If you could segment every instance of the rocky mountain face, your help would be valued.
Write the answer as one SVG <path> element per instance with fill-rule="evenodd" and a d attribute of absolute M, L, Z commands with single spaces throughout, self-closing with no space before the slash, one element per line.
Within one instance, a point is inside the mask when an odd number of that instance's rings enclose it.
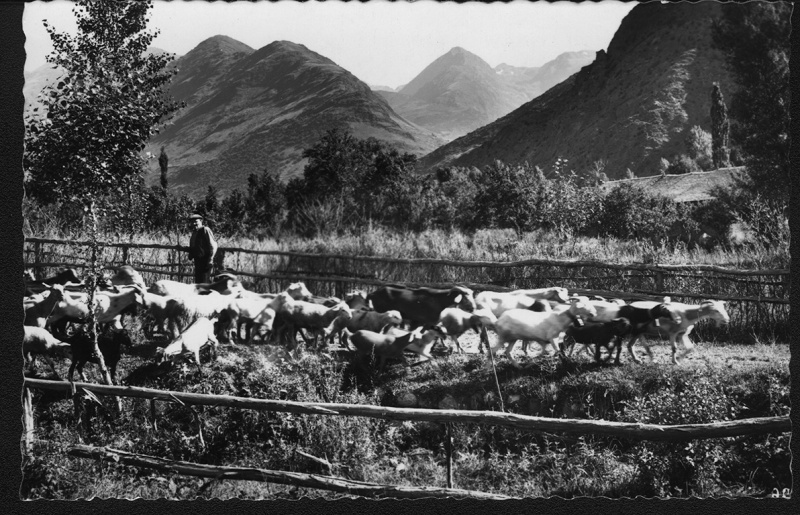
<path fill-rule="evenodd" d="M 567 53 L 539 68 L 516 67 L 505 64 L 493 68 L 479 57 L 457 46 L 433 62 L 408 84 L 396 91 L 379 91 L 397 113 L 416 124 L 432 130 L 447 140 L 452 140 L 489 123 L 505 115 L 568 77 L 593 60 L 594 52 L 587 51 Z"/>
<path fill-rule="evenodd" d="M 424 172 L 451 165 L 481 167 L 500 159 L 507 163 L 529 162 L 548 170 L 559 157 L 568 159 L 570 168 L 580 174 L 602 159 L 608 178 L 623 178 L 628 168 L 638 176 L 656 175 L 661 157 L 672 160 L 676 154 L 686 153 L 685 140 L 691 126 L 698 125 L 709 132 L 712 83 L 718 81 L 727 100 L 735 89 L 720 52 L 711 47 L 711 22 L 727 6 L 714 2 L 695 3 L 649 3 L 636 6 L 623 20 L 606 52 L 600 52 L 592 64 L 506 116 L 434 151 L 419 162 L 418 169 Z"/>
<path fill-rule="evenodd" d="M 205 41 L 176 62 L 179 72 L 173 80 L 171 92 L 176 99 L 185 101 L 187 105 L 172 122 L 150 141 L 145 150 L 157 156 L 163 145 L 169 158 L 169 184 L 177 192 L 199 197 L 212 185 L 223 193 L 245 186 L 247 175 L 268 169 L 277 172 L 285 179 L 301 175 L 305 162 L 301 152 L 314 145 L 327 130 L 334 128 L 348 129 L 357 138 L 377 137 L 404 151 L 422 156 L 444 143 L 431 132 L 415 125 L 397 115 L 384 100 L 354 76 L 328 59 L 300 45 L 286 41 L 278 41 L 256 50 L 225 36 L 216 36 Z M 158 166 L 154 163 L 148 181 L 155 184 L 159 178 Z"/>

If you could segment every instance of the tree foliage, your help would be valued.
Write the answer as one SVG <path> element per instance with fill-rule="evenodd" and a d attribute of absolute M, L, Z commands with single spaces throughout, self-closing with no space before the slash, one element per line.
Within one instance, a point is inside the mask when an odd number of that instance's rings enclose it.
<path fill-rule="evenodd" d="M 35 112 L 27 121 L 24 167 L 29 177 L 28 192 L 46 202 L 62 199 L 84 203 L 95 201 L 97 197 L 114 192 L 124 193 L 126 181 L 131 181 L 141 172 L 143 165 L 140 155 L 146 142 L 162 121 L 180 106 L 166 94 L 166 86 L 176 71 L 164 69 L 173 57 L 163 54 L 147 54 L 146 50 L 158 32 L 146 32 L 147 14 L 152 5 L 150 1 L 100 1 L 78 0 L 74 9 L 78 30 L 76 36 L 60 33 L 45 20 L 44 24 L 53 42 L 54 52 L 46 58 L 48 63 L 65 71 L 55 84 L 42 91 L 44 113 Z"/>
<path fill-rule="evenodd" d="M 163 145 L 160 150 L 160 154 L 158 160 L 160 171 L 160 182 L 162 189 L 166 190 L 168 186 L 168 164 L 169 160 Z"/>
<path fill-rule="evenodd" d="M 714 82 L 712 92 L 712 103 L 710 114 L 712 125 L 712 159 L 715 170 L 717 169 L 730 166 L 729 150 L 730 140 L 730 122 L 728 118 L 728 111 L 719 84 Z"/>
<path fill-rule="evenodd" d="M 302 154 L 308 161 L 302 178 L 295 178 L 287 184 L 286 193 L 288 208 L 293 214 L 292 219 L 299 222 L 302 218 L 298 212 L 331 199 L 337 199 L 337 204 L 343 212 L 362 217 L 381 219 L 393 216 L 387 212 L 386 205 L 408 182 L 416 159 L 415 155 L 400 152 L 386 143 L 373 138 L 360 140 L 347 131 L 332 129 L 323 135 L 318 143 Z"/>
<path fill-rule="evenodd" d="M 666 236 L 671 226 L 678 219 L 678 208 L 674 201 L 667 198 L 654 195 L 639 187 L 628 184 L 622 184 L 609 192 L 604 199 L 604 209 L 598 220 L 601 235 L 623 238 L 658 239 Z"/>
<path fill-rule="evenodd" d="M 246 214 L 246 225 L 252 233 L 264 233 L 274 236 L 284 219 L 287 206 L 286 193 L 286 188 L 277 175 L 265 169 L 261 175 L 251 174 L 248 178 L 248 185 L 247 194 L 244 200 L 244 210 Z"/>
<path fill-rule="evenodd" d="M 727 5 L 723 10 L 723 15 L 714 26 L 714 44 L 726 54 L 726 59 L 739 87 L 732 97 L 731 108 L 731 137 L 745 154 L 745 163 L 752 179 L 749 187 L 768 197 L 788 199 L 788 185 L 790 177 L 789 154 L 789 116 L 790 106 L 789 67 L 791 20 L 792 5 L 787 2 L 747 2 L 749 3 Z"/>
<path fill-rule="evenodd" d="M 712 141 L 712 135 L 699 126 L 695 125 L 690 128 L 685 141 L 688 157 L 695 162 L 697 169 L 707 171 L 712 169 L 714 165 L 712 155 L 713 142 Z"/>

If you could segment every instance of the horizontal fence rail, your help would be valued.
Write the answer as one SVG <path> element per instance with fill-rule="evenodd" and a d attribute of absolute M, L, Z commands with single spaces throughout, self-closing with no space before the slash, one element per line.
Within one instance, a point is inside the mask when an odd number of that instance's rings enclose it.
<path fill-rule="evenodd" d="M 71 456 L 109 461 L 126 465 L 150 468 L 165 472 L 173 472 L 185 475 L 223 480 L 246 480 L 289 485 L 369 497 L 386 497 L 412 499 L 429 498 L 480 499 L 485 500 L 508 500 L 517 498 L 498 494 L 450 488 L 418 487 L 379 484 L 352 480 L 338 477 L 246 467 L 218 466 L 171 460 L 147 455 L 137 454 L 111 448 L 76 445 L 67 452 Z"/>
<path fill-rule="evenodd" d="M 579 294 L 621 298 L 627 300 L 658 300 L 667 295 L 677 302 L 695 303 L 705 299 L 726 301 L 731 320 L 728 329 L 716 330 L 702 324 L 695 331 L 702 337 L 715 337 L 727 330 L 781 338 L 789 335 L 790 269 L 737 269 L 705 264 L 681 264 L 609 263 L 592 260 L 568 260 L 528 259 L 512 261 L 471 261 L 421 258 L 401 258 L 249 249 L 236 247 L 220 247 L 215 265 L 217 270 L 226 269 L 239 276 L 247 288 L 254 291 L 277 293 L 293 282 L 302 281 L 317 295 L 342 297 L 353 290 L 374 288 L 389 284 L 404 284 L 410 286 L 447 287 L 458 284 L 480 291 L 510 291 L 516 289 L 560 286 Z M 191 280 L 193 269 L 184 246 L 174 245 L 116 242 L 102 242 L 100 266 L 110 270 L 127 263 L 137 269 L 148 284 L 161 279 Z M 24 260 L 38 278 L 48 277 L 64 267 L 85 268 L 82 257 L 87 242 L 28 237 L 23 252 Z"/>
<path fill-rule="evenodd" d="M 467 261 L 421 258 L 395 258 L 375 256 L 359 256 L 336 254 L 320 254 L 285 251 L 270 251 L 232 247 L 219 247 L 219 250 L 228 253 L 235 253 L 306 258 L 349 259 L 367 262 L 408 264 L 413 265 L 422 265 L 429 264 L 462 267 L 476 267 L 509 268 L 524 266 L 541 265 L 568 267 L 594 267 L 621 270 L 666 271 L 711 271 L 730 275 L 753 276 L 775 275 L 784 276 L 790 273 L 789 269 L 744 270 L 727 268 L 714 265 L 693 264 L 618 264 L 608 263 L 597 260 L 567 260 L 533 259 L 503 262 L 491 261 Z M 176 250 L 188 253 L 188 247 L 176 245 L 99 242 L 98 242 L 103 247 Z M 90 245 L 90 241 L 70 241 L 30 237 L 26 237 L 25 242 L 83 246 Z"/>
<path fill-rule="evenodd" d="M 582 435 L 589 434 L 642 440 L 679 442 L 701 439 L 789 432 L 792 425 L 788 416 L 754 418 L 705 424 L 692 424 L 664 426 L 649 424 L 614 422 L 600 420 L 560 419 L 487 411 L 424 409 L 329 403 L 315 403 L 252 398 L 233 396 L 189 393 L 128 386 L 114 386 L 90 383 L 58 381 L 25 378 L 23 387 L 69 392 L 74 388 L 98 394 L 125 397 L 152 399 L 183 404 L 283 412 L 298 414 L 340 416 L 356 416 L 398 421 L 422 421 L 442 423 L 470 423 L 505 426 L 540 433 L 560 433 L 570 435 Z"/>

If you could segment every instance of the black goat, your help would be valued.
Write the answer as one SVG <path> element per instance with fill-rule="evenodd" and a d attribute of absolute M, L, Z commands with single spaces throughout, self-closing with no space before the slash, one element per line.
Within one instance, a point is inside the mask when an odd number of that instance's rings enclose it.
<path fill-rule="evenodd" d="M 81 329 L 65 341 L 71 345 L 72 355 L 72 362 L 68 374 L 69 379 L 71 382 L 76 368 L 82 381 L 87 381 L 83 371 L 83 366 L 88 362 L 99 364 L 99 359 L 94 352 L 93 345 L 88 333 Z M 118 331 L 111 331 L 98 335 L 98 345 L 113 381 L 115 381 L 117 365 L 121 357 L 121 345 L 131 346 L 131 340 L 126 330 Z"/>
<path fill-rule="evenodd" d="M 616 339 L 616 345 L 621 348 L 621 338 L 629 333 L 631 329 L 631 324 L 627 318 L 616 318 L 608 322 L 600 323 L 587 323 L 583 326 L 579 327 L 574 325 L 567 329 L 563 347 L 571 350 L 575 343 L 586 345 L 595 345 L 594 356 L 596 362 L 601 362 L 600 351 L 601 347 L 605 347 L 609 353 L 607 357 L 604 361 L 608 361 L 613 353 L 613 349 L 610 345 L 611 341 Z"/>
<path fill-rule="evenodd" d="M 632 338 L 637 338 L 646 331 L 647 326 L 659 318 L 667 318 L 679 324 L 681 322 L 681 318 L 675 310 L 669 308 L 669 301 L 658 304 L 651 308 L 644 308 L 627 305 L 621 307 L 618 313 L 618 317 L 625 318 L 630 322 L 630 329 L 629 333 Z M 619 364 L 622 342 L 620 337 L 617 342 L 617 351 L 615 359 L 615 364 Z"/>

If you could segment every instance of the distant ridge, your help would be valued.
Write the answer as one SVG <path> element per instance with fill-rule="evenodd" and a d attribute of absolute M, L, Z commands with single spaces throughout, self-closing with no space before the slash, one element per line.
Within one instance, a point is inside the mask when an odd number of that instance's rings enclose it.
<path fill-rule="evenodd" d="M 496 120 L 560 82 L 594 59 L 594 51 L 568 52 L 539 68 L 524 68 L 503 64 L 493 68 L 478 56 L 460 47 L 455 47 L 429 65 L 405 86 L 394 91 L 379 91 L 397 113 L 418 125 L 431 129 L 444 138 L 451 140 Z"/>
<path fill-rule="evenodd" d="M 676 155 L 686 152 L 684 142 L 689 129 L 696 124 L 710 131 L 710 106 L 712 83 L 719 82 L 724 95 L 729 99 L 735 86 L 721 53 L 712 47 L 711 28 L 713 19 L 735 5 L 712 2 L 662 4 L 653 2 L 635 6 L 623 20 L 606 52 L 598 52 L 595 61 L 542 95 L 496 121 L 445 145 L 420 160 L 418 169 L 424 172 L 447 166 L 482 167 L 499 160 L 509 163 L 528 163 L 548 169 L 560 158 L 569 159 L 569 168 L 583 174 L 596 162 L 604 162 L 606 175 L 612 179 L 625 177 L 628 168 L 639 176 L 657 174 L 662 157 L 672 161 Z"/>
<path fill-rule="evenodd" d="M 375 137 L 395 146 L 402 151 L 423 155 L 444 143 L 431 132 L 409 122 L 396 114 L 383 99 L 353 75 L 327 58 L 299 44 L 288 41 L 277 41 L 255 50 L 227 36 L 215 36 L 204 41 L 175 63 L 179 71 L 170 90 L 176 99 L 186 101 L 187 106 L 171 123 L 148 143 L 146 150 L 157 155 L 163 145 L 169 157 L 169 185 L 178 192 L 200 197 L 211 184 L 223 194 L 236 188 L 245 189 L 248 175 L 270 169 L 286 180 L 301 174 L 305 163 L 301 152 L 313 146 L 327 130 L 335 128 L 346 129 L 359 138 Z M 154 185 L 160 176 L 154 164 L 148 179 Z"/>

